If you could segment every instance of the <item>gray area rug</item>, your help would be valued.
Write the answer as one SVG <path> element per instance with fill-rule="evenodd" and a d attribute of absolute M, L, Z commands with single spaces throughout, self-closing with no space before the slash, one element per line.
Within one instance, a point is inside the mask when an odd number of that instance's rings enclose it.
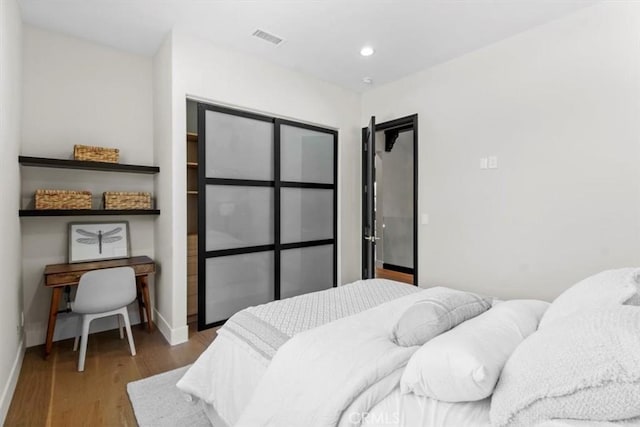
<path fill-rule="evenodd" d="M 178 426 L 211 427 L 211 424 L 205 414 L 200 402 L 189 401 L 187 396 L 177 388 L 176 384 L 190 366 L 190 365 L 127 384 L 127 390 L 139 427 L 174 427 Z"/>

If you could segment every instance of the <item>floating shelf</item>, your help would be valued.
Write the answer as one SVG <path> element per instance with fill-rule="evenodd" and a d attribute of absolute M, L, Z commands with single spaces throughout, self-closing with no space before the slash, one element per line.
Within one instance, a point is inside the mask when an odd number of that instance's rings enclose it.
<path fill-rule="evenodd" d="M 74 169 L 100 171 L 123 172 L 128 173 L 151 174 L 159 174 L 160 168 L 156 166 L 149 166 L 111 163 L 73 160 L 58 159 L 23 156 L 18 156 L 19 163 L 24 166 L 35 167 L 42 167 L 68 169 Z"/>
<path fill-rule="evenodd" d="M 87 210 L 72 209 L 74 210 L 62 209 L 40 210 L 31 209 L 19 210 L 19 217 L 35 217 L 58 216 L 102 216 L 125 215 L 160 215 L 160 210 L 154 209 L 117 210 L 99 210 L 95 209 Z"/>

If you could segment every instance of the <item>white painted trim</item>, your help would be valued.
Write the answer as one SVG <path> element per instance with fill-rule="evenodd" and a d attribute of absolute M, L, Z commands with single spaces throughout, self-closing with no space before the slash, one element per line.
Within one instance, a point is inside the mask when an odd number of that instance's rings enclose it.
<path fill-rule="evenodd" d="M 18 351 L 7 382 L 2 392 L 0 399 L 0 425 L 4 425 L 7 414 L 10 406 L 20 373 L 25 352 L 24 342 L 24 338 L 21 338 L 18 347 Z"/>
<path fill-rule="evenodd" d="M 159 310 L 155 309 L 154 310 L 155 323 L 158 329 L 164 337 L 167 342 L 171 345 L 176 345 L 184 343 L 188 341 L 188 325 L 183 326 L 175 329 L 172 329 L 169 324 L 164 318 L 158 311 Z"/>

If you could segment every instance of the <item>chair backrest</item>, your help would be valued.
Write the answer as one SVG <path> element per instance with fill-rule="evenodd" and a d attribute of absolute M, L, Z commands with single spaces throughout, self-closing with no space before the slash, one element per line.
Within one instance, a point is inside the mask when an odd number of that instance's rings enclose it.
<path fill-rule="evenodd" d="M 73 307 L 74 312 L 86 314 L 107 312 L 113 310 L 126 306 L 136 299 L 136 292 L 135 273 L 132 267 L 118 267 L 91 271 L 83 274 L 80 279 Z"/>

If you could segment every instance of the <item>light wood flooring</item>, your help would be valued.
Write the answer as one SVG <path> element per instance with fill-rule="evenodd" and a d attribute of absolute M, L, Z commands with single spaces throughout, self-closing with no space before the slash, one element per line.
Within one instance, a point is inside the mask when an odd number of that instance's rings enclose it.
<path fill-rule="evenodd" d="M 43 359 L 43 345 L 27 349 L 14 396 L 5 422 L 5 426 L 93 426 L 137 426 L 126 390 L 126 383 L 191 364 L 205 350 L 215 337 L 215 329 L 198 332 L 191 332 L 196 330 L 195 325 L 189 325 L 190 337 L 188 342 L 177 346 L 170 346 L 156 329 L 151 335 L 138 324 L 132 328 L 137 352 L 135 358 L 130 355 L 126 338 L 121 341 L 117 330 L 91 334 L 88 343 L 85 372 L 77 372 L 77 352 L 72 352 L 73 340 L 60 341 L 55 343 L 51 354 L 47 360 Z"/>
<path fill-rule="evenodd" d="M 376 277 L 386 279 L 393 280 L 410 284 L 413 284 L 413 275 L 392 270 L 381 268 L 376 268 Z"/>

